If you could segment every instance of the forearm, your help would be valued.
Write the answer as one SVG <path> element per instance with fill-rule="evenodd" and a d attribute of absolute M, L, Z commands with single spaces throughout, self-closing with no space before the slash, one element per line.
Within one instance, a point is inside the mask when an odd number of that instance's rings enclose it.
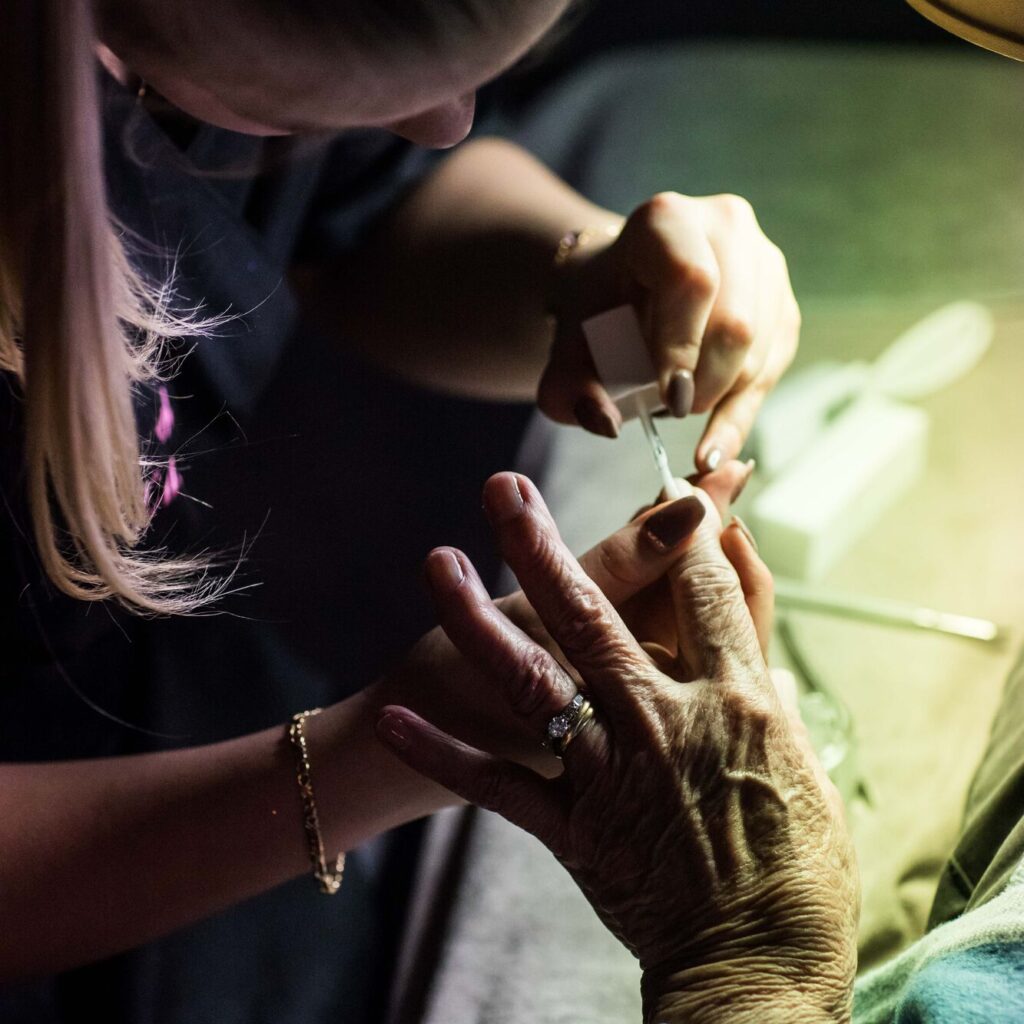
<path fill-rule="evenodd" d="M 622 218 L 587 201 L 520 148 L 502 140 L 482 139 L 459 148 L 386 219 L 364 247 L 344 263 L 298 274 L 300 289 L 322 323 L 332 324 L 349 341 L 400 374 L 430 387 L 488 398 L 532 399 L 553 338 L 548 306 L 554 285 L 554 255 L 559 241 L 568 231 L 586 226 L 618 225 Z"/>
<path fill-rule="evenodd" d="M 0 917 L 4 922 L 0 951 L 0 979 L 59 970 L 133 947 L 275 886 L 308 870 L 294 757 L 283 726 L 219 744 L 159 754 L 61 763 L 0 765 Z M 373 701 L 360 696 L 338 704 L 306 723 L 318 807 L 328 854 L 355 846 L 377 833 L 453 802 L 451 795 L 402 766 L 373 736 Z"/>

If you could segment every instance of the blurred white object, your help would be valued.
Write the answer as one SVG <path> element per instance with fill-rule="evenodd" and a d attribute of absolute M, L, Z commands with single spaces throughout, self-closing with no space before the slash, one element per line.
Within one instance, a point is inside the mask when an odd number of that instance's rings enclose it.
<path fill-rule="evenodd" d="M 750 439 L 761 473 L 770 477 L 779 472 L 820 436 L 858 395 L 872 394 L 903 401 L 915 401 L 946 387 L 967 374 L 980 361 L 990 345 L 995 326 L 989 309 L 976 303 L 965 301 L 947 305 L 926 317 L 897 338 L 873 364 L 821 362 L 784 378 L 763 408 Z"/>
<path fill-rule="evenodd" d="M 774 572 L 798 579 L 817 579 L 915 482 L 926 464 L 928 417 L 920 410 L 874 396 L 864 396 L 833 422 L 788 470 L 759 493 L 752 506 L 751 519 L 763 558 Z"/>
<path fill-rule="evenodd" d="M 960 379 L 978 363 L 990 345 L 994 329 L 992 316 L 983 305 L 960 301 L 936 311 L 901 335 L 874 363 L 818 364 L 784 381 L 766 404 L 751 440 L 761 468 L 771 482 L 754 500 L 750 515 L 765 560 L 775 572 L 797 579 L 818 579 L 914 483 L 926 466 L 928 421 L 926 413 L 904 403 L 924 397 Z"/>

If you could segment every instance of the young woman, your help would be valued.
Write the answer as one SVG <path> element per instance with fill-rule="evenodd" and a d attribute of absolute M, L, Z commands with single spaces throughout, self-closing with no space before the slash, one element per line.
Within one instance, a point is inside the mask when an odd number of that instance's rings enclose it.
<path fill-rule="evenodd" d="M 305 672 L 262 630 L 226 618 L 170 627 L 147 616 L 209 611 L 231 586 L 232 555 L 208 556 L 216 511 L 191 502 L 179 450 L 223 409 L 242 420 L 273 387 L 278 359 L 301 311 L 316 315 L 338 344 L 411 383 L 475 397 L 524 399 L 536 393 L 549 416 L 614 436 L 620 417 L 594 376 L 578 325 L 588 314 L 631 300 L 639 310 L 667 406 L 675 415 L 714 410 L 695 456 L 701 469 L 730 468 L 760 402 L 794 355 L 799 319 L 782 258 L 739 198 L 657 195 L 626 218 L 588 203 L 516 147 L 492 139 L 469 142 L 423 175 L 422 161 L 387 134 L 431 147 L 455 145 L 471 128 L 474 91 L 529 50 L 567 6 L 550 0 L 419 0 L 413 4 L 296 0 L 8 0 L 0 11 L 0 306 L 3 621 L 12 627 L 2 670 L 0 761 L 0 975 L 13 981 L 0 998 L 3 1020 L 71 1021 L 99 1006 L 106 1020 L 373 1020 L 388 943 L 386 866 L 357 860 L 335 906 L 306 880 L 268 892 L 308 869 L 295 747 L 286 737 L 287 716 L 319 703 L 331 706 L 303 722 L 325 849 L 345 850 L 455 799 L 401 764 L 376 740 L 372 726 L 385 699 L 411 704 L 484 748 L 537 764 L 536 735 L 479 689 L 473 669 L 436 633 L 386 675 L 360 658 L 362 647 L 402 646 L 402 585 L 387 569 L 395 536 L 344 532 L 353 565 L 336 567 L 338 624 L 347 655 L 330 679 Z M 584 563 L 609 587 L 626 564 L 635 590 L 662 574 L 694 524 L 693 500 L 657 510 L 609 540 Z M 315 133 L 317 150 L 289 163 L 272 137 Z M 516 597 L 508 612 L 527 626 L 533 613 Z M 152 940 L 204 918 L 204 923 L 156 944 Z"/>

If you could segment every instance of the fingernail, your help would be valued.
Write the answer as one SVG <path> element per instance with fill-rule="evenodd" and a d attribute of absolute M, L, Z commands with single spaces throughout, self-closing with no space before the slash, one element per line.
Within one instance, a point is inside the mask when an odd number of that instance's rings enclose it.
<path fill-rule="evenodd" d="M 588 431 L 609 438 L 617 438 L 619 434 L 619 426 L 604 407 L 592 396 L 582 396 L 574 406 L 574 413 L 579 424 Z"/>
<path fill-rule="evenodd" d="M 524 502 L 515 474 L 507 473 L 491 480 L 485 491 L 485 510 L 492 523 L 499 524 L 509 521 L 521 513 L 524 506 Z"/>
<path fill-rule="evenodd" d="M 705 506 L 697 496 L 692 495 L 678 500 L 651 516 L 644 524 L 644 531 L 649 540 L 659 552 L 671 551 L 696 530 L 706 514 Z"/>
<path fill-rule="evenodd" d="M 730 503 L 735 503 L 744 491 L 756 468 L 756 459 L 750 459 L 745 465 L 745 470 L 744 474 L 734 489 L 730 499 Z"/>
<path fill-rule="evenodd" d="M 692 373 L 688 370 L 677 370 L 670 379 L 667 392 L 667 405 L 674 416 L 680 418 L 688 416 L 692 409 L 694 398 L 694 379 Z"/>
<path fill-rule="evenodd" d="M 449 550 L 439 550 L 431 553 L 427 560 L 426 567 L 429 582 L 433 588 L 439 591 L 453 591 L 461 584 L 465 577 L 461 564 L 455 554 Z"/>
<path fill-rule="evenodd" d="M 711 449 L 708 454 L 705 461 L 708 472 L 713 471 L 718 468 L 722 458 L 722 453 L 717 447 Z"/>
<path fill-rule="evenodd" d="M 732 524 L 735 524 L 740 530 L 754 549 L 756 553 L 759 552 L 759 547 L 755 538 L 750 529 L 740 516 L 732 514 Z"/>
<path fill-rule="evenodd" d="M 377 736 L 390 746 L 403 751 L 409 746 L 410 738 L 404 722 L 396 716 L 391 714 L 384 714 L 377 721 L 376 728 Z"/>

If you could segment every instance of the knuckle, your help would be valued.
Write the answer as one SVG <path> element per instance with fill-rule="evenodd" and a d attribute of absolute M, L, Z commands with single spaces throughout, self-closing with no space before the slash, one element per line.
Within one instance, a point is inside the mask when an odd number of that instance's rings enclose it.
<path fill-rule="evenodd" d="M 772 687 L 758 685 L 748 677 L 740 676 L 741 681 L 722 690 L 723 707 L 730 721 L 739 729 L 761 735 L 769 731 L 780 718 L 781 704 Z"/>
<path fill-rule="evenodd" d="M 530 645 L 513 659 L 506 677 L 506 692 L 513 711 L 523 717 L 529 717 L 542 709 L 549 708 L 555 704 L 564 704 L 562 697 L 566 688 L 561 670 L 553 658 L 540 648 Z"/>
<path fill-rule="evenodd" d="M 570 595 L 559 616 L 553 631 L 559 644 L 571 659 L 573 654 L 585 653 L 589 660 L 604 660 L 612 657 L 618 646 L 613 626 L 608 617 L 604 604 L 593 595 L 578 589 Z"/>
<path fill-rule="evenodd" d="M 676 211 L 686 204 L 688 198 L 676 191 L 668 190 L 657 193 L 643 205 L 651 212 L 657 214 Z"/>
<path fill-rule="evenodd" d="M 744 353 L 752 347 L 755 335 L 755 329 L 753 323 L 747 318 L 741 315 L 728 313 L 717 317 L 715 322 L 711 329 L 711 333 L 716 343 L 726 350 L 737 353 Z"/>
<path fill-rule="evenodd" d="M 644 581 L 644 576 L 641 565 L 634 559 L 629 558 L 620 545 L 609 540 L 601 544 L 597 552 L 599 567 L 604 576 L 610 580 L 624 587 L 632 587 L 638 585 Z M 633 519 L 642 514 L 647 508 L 640 510 Z"/>
<path fill-rule="evenodd" d="M 718 291 L 720 280 L 717 268 L 685 260 L 681 260 L 676 257 L 671 257 L 671 269 L 675 286 L 685 297 L 696 302 L 703 302 L 712 298 Z"/>
<path fill-rule="evenodd" d="M 724 193 L 713 197 L 720 212 L 727 221 L 738 222 L 756 220 L 754 210 L 750 202 L 742 196 L 730 193 Z"/>
<path fill-rule="evenodd" d="M 532 514 L 528 516 L 520 516 L 523 528 L 511 541 L 512 550 L 508 553 L 515 559 L 514 569 L 517 573 L 524 572 L 533 577 L 548 579 L 554 579 L 562 577 L 562 557 L 551 537 L 543 531 L 537 529 Z"/>

